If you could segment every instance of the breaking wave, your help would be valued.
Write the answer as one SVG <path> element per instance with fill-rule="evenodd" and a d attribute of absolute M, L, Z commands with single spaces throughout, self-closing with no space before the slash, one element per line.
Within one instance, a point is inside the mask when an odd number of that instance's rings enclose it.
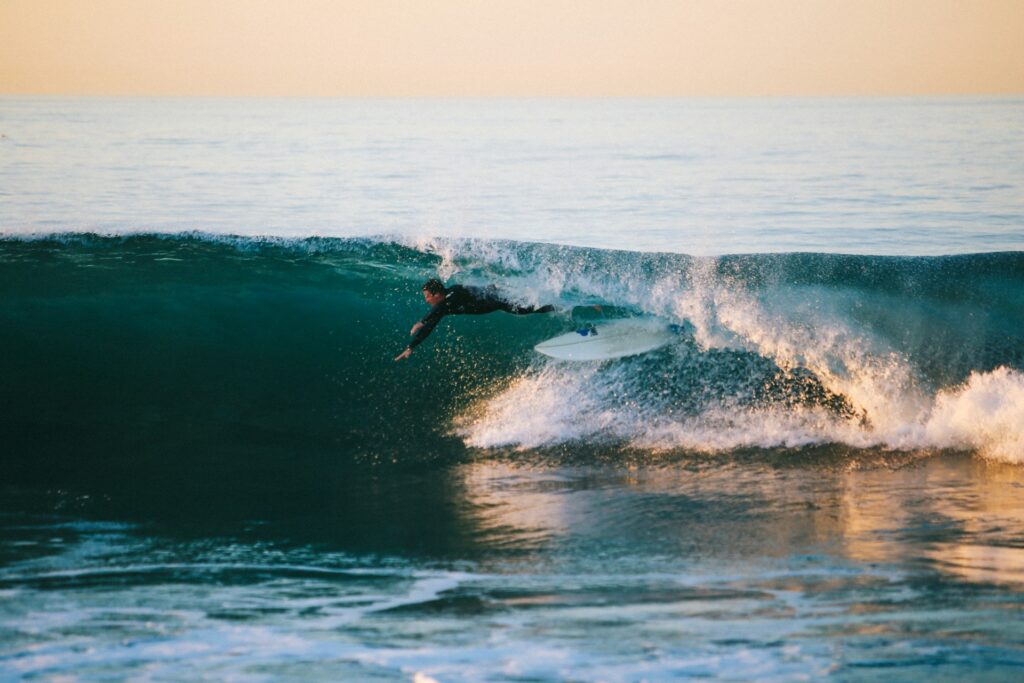
<path fill-rule="evenodd" d="M 1024 255 L 1018 252 L 938 257 L 880 257 L 827 254 L 784 254 L 699 257 L 485 240 L 286 239 L 143 234 L 126 236 L 60 235 L 0 241 L 0 371 L 4 375 L 1 433 L 21 472 L 56 462 L 69 471 L 84 462 L 109 468 L 134 460 L 197 452 L 206 467 L 237 467 L 239 453 L 253 466 L 284 451 L 378 462 L 446 457 L 482 448 L 539 449 L 577 444 L 710 452 L 837 443 L 865 449 L 925 450 L 962 449 L 1007 462 L 1024 462 Z M 685 329 L 678 341 L 654 353 L 602 363 L 562 363 L 534 354 L 532 345 L 584 321 L 632 315 L 658 316 Z M 467 284 L 495 284 L 510 298 L 529 304 L 554 303 L 560 311 L 544 316 L 448 317 L 407 362 L 395 363 L 412 323 L 426 312 L 418 286 L 432 276 Z"/>

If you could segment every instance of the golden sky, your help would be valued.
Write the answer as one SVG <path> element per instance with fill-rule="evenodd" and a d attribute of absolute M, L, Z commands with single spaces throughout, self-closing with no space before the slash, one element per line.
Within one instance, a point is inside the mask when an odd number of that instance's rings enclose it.
<path fill-rule="evenodd" d="M 112 94 L 149 95 L 555 96 L 821 95 L 1024 94 L 1024 0 L 0 0 L 0 93 Z"/>

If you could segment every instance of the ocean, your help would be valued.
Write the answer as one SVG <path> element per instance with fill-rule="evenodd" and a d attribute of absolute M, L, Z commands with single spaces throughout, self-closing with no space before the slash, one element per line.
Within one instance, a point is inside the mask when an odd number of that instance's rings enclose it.
<path fill-rule="evenodd" d="M 0 680 L 431 681 L 897 680 L 1016 681 L 1024 666 L 1024 98 L 527 100 L 176 99 L 0 97 Z M 561 363 L 533 351 L 538 342 L 590 323 L 631 316 L 654 317 L 677 326 L 678 339 L 652 353 L 598 363 Z M 394 362 L 426 308 L 419 287 L 431 278 L 495 288 L 511 302 L 555 305 L 553 314 L 447 317 L 408 360 Z"/>

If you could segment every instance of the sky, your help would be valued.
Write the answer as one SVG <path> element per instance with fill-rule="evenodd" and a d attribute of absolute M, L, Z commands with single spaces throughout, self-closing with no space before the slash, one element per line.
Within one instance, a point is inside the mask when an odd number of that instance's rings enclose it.
<path fill-rule="evenodd" d="M 1024 94 L 1024 0 L 0 0 L 0 94 L 303 96 L 736 96 Z"/>

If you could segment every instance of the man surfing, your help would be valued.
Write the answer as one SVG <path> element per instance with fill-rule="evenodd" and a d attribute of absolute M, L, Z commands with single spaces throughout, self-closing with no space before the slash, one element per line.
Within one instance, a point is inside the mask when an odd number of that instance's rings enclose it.
<path fill-rule="evenodd" d="M 546 313 L 554 310 L 554 306 L 548 305 L 539 307 L 523 306 L 502 299 L 494 286 L 482 288 L 454 285 L 447 288 L 439 279 L 429 279 L 421 288 L 425 301 L 432 307 L 429 313 L 412 327 L 410 334 L 413 338 L 405 350 L 393 359 L 398 361 L 409 357 L 415 347 L 429 336 L 437 324 L 445 315 L 456 314 L 484 314 L 499 310 L 518 315 L 534 313 Z"/>

